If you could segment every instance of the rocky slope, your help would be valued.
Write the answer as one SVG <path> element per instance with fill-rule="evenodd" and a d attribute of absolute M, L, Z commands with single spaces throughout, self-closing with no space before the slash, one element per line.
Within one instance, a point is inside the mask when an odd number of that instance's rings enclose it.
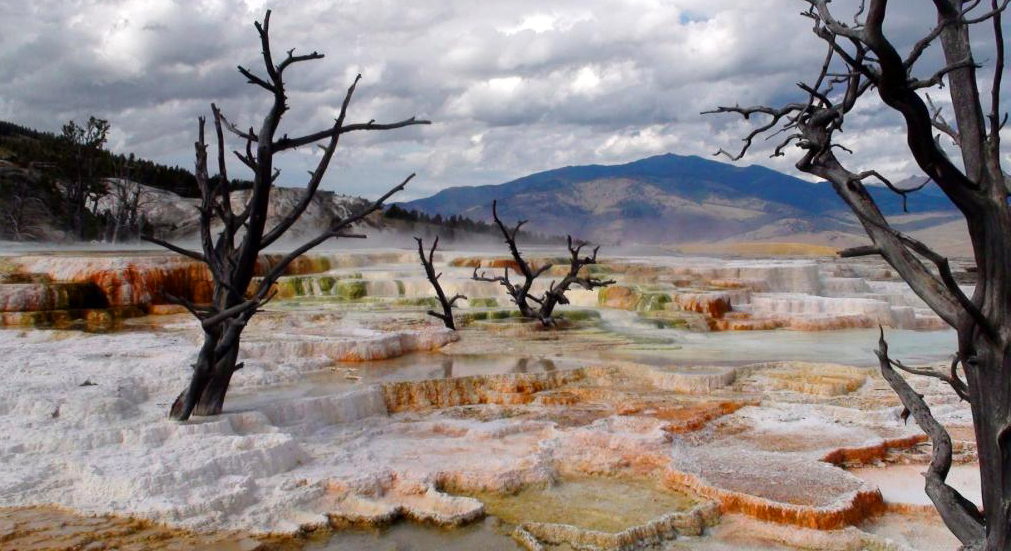
<path fill-rule="evenodd" d="M 449 188 L 429 198 L 404 203 L 403 207 L 445 216 L 453 214 L 489 220 L 491 202 L 498 199 L 501 217 L 508 220 L 530 219 L 530 230 L 572 234 L 604 243 L 676 243 L 729 240 L 789 240 L 789 236 L 806 235 L 817 236 L 807 241 L 827 243 L 832 235 L 861 239 L 864 233 L 828 184 L 815 184 L 759 166 L 739 167 L 698 157 L 666 154 L 621 165 L 572 166 L 538 173 L 499 185 Z M 955 215 L 945 197 L 926 189 L 908 199 L 911 214 L 940 213 L 937 217 L 917 221 L 921 230 L 948 221 Z M 886 214 L 902 214 L 902 198 L 881 188 L 871 190 Z"/>
<path fill-rule="evenodd" d="M 157 235 L 183 239 L 196 236 L 199 229 L 198 211 L 199 199 L 182 197 L 172 192 L 118 179 L 109 179 L 108 186 L 140 186 L 142 190 L 138 209 Z M 368 203 L 365 199 L 319 190 L 301 218 L 289 231 L 289 237 L 298 237 L 317 233 L 334 219 L 347 217 L 359 209 L 365 208 Z M 302 196 L 304 190 L 297 188 L 279 188 L 272 190 L 267 223 L 268 227 L 278 223 L 285 214 L 291 211 Z M 99 201 L 98 212 L 115 209 L 115 199 L 111 193 Z M 247 201 L 251 192 L 247 190 L 239 190 L 232 194 L 233 204 L 241 205 Z M 376 218 L 373 223 L 381 223 Z"/>

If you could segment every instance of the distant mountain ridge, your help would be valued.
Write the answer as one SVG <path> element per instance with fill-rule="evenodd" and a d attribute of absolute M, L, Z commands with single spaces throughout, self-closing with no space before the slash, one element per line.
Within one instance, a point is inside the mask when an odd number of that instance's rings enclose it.
<path fill-rule="evenodd" d="M 505 220 L 528 219 L 532 230 L 555 233 L 569 233 L 600 242 L 672 243 L 694 241 L 713 241 L 731 238 L 766 238 L 792 234 L 859 230 L 845 205 L 828 183 L 812 183 L 759 165 L 740 167 L 695 156 L 682 156 L 668 153 L 618 165 L 571 166 L 532 174 L 503 184 L 449 188 L 430 197 L 403 203 L 402 207 L 445 216 L 457 214 L 477 219 L 490 219 L 490 202 L 498 200 L 500 214 Z M 952 211 L 953 207 L 941 194 L 921 193 L 908 197 L 909 212 L 919 213 Z M 902 214 L 902 198 L 882 187 L 868 187 L 885 214 Z"/>

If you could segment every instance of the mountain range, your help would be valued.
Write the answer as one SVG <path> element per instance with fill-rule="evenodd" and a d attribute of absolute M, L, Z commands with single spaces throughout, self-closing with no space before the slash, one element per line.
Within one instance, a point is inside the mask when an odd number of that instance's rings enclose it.
<path fill-rule="evenodd" d="M 529 230 L 555 234 L 565 233 L 604 244 L 638 243 L 645 244 L 733 241 L 792 240 L 831 243 L 863 240 L 863 231 L 849 210 L 827 182 L 813 183 L 758 165 L 742 167 L 694 156 L 666 154 L 617 165 L 571 166 L 532 174 L 503 184 L 447 188 L 430 197 L 399 204 L 404 208 L 445 216 L 456 214 L 480 220 L 491 220 L 491 202 L 497 199 L 500 218 L 509 223 L 518 219 L 529 219 Z M 903 212 L 902 198 L 882 186 L 867 186 L 885 215 L 898 215 L 898 223 L 907 230 L 920 230 L 953 222 L 959 214 L 935 186 L 930 185 L 908 197 L 908 213 Z M 919 183 L 914 177 L 895 184 L 901 187 L 912 187 Z"/>

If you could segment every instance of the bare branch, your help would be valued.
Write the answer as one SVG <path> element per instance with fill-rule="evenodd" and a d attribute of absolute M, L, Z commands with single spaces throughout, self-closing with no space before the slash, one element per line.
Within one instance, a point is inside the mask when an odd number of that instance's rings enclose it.
<path fill-rule="evenodd" d="M 772 156 L 773 157 L 783 156 L 784 155 L 783 151 L 790 143 L 803 137 L 801 133 L 796 133 L 788 136 L 780 143 L 775 147 Z"/>
<path fill-rule="evenodd" d="M 261 78 L 254 74 L 249 70 L 241 66 L 237 66 L 237 68 L 240 73 L 247 78 L 248 82 L 259 86 L 273 93 L 277 92 L 276 91 L 275 87 Z"/>
<path fill-rule="evenodd" d="M 961 139 L 957 131 L 952 127 L 951 127 L 943 116 L 941 108 L 935 106 L 929 94 L 925 94 L 931 115 L 931 122 L 933 127 L 950 137 L 956 145 L 961 144 Z"/>
<path fill-rule="evenodd" d="M 439 238 L 436 237 L 426 258 L 422 238 L 415 237 L 418 247 L 418 253 L 426 273 L 426 275 L 436 292 L 439 301 L 443 309 L 443 313 L 439 313 L 429 310 L 427 314 L 442 320 L 447 328 L 454 330 L 456 329 L 452 310 L 453 306 L 458 299 L 466 299 L 466 296 L 459 294 L 455 295 L 451 299 L 447 299 L 445 294 L 439 281 L 440 274 L 436 274 L 434 268 L 434 255 L 438 245 Z"/>
<path fill-rule="evenodd" d="M 233 124 L 219 111 L 217 116 L 221 121 L 225 128 L 237 136 L 245 140 L 252 142 L 256 142 L 258 139 L 252 128 L 248 131 L 243 131 Z"/>
<path fill-rule="evenodd" d="M 999 342 L 1000 336 L 993 323 L 970 298 L 966 296 L 957 283 L 950 268 L 948 259 L 934 251 L 925 244 L 905 234 L 892 229 L 893 234 L 912 250 L 934 263 L 938 270 L 941 280 L 957 301 L 973 320 L 993 342 Z"/>
<path fill-rule="evenodd" d="M 225 143 L 222 125 L 225 121 L 222 114 L 215 104 L 212 103 L 211 106 L 214 117 L 217 142 L 218 175 L 219 179 L 218 190 L 222 198 L 225 202 L 226 209 L 230 212 L 230 203 L 228 199 L 230 191 L 225 153 Z"/>
<path fill-rule="evenodd" d="M 877 255 L 882 255 L 882 251 L 878 248 L 874 246 L 860 246 L 842 250 L 838 253 L 841 258 L 850 258 Z"/>
<path fill-rule="evenodd" d="M 953 71 L 970 67 L 975 68 L 982 67 L 971 59 L 967 59 L 956 63 L 948 65 L 934 73 L 929 79 L 911 79 L 909 85 L 913 89 L 919 89 L 933 87 L 941 84 L 944 77 Z"/>
<path fill-rule="evenodd" d="M 271 10 L 267 9 L 263 22 L 254 22 L 254 26 L 260 35 L 263 61 L 266 69 L 270 78 L 275 84 L 279 82 L 281 77 L 273 61 L 271 51 L 271 47 L 269 39 L 269 26 Z M 281 89 L 276 89 L 275 93 L 281 92 Z"/>
<path fill-rule="evenodd" d="M 737 154 L 732 154 L 721 148 L 714 154 L 715 156 L 724 155 L 734 161 L 741 159 L 751 147 L 755 137 L 771 129 L 775 126 L 785 117 L 793 113 L 805 109 L 805 105 L 797 104 L 790 104 L 780 109 L 758 106 L 743 108 L 739 106 L 729 107 L 719 107 L 713 110 L 701 112 L 704 114 L 729 113 L 739 113 L 745 120 L 749 120 L 752 115 L 761 114 L 770 116 L 771 120 L 766 124 L 754 129 L 742 140 L 744 144 Z"/>
<path fill-rule="evenodd" d="M 260 296 L 264 295 L 267 289 L 282 275 L 292 261 L 330 238 L 347 237 L 362 237 L 346 234 L 344 231 L 374 212 L 380 209 L 386 200 L 396 193 L 403 190 L 407 183 L 416 176 L 413 173 L 398 185 L 391 189 L 368 207 L 348 218 L 337 221 L 328 229 L 317 236 L 291 252 L 280 260 L 262 279 L 256 295 Z"/>
<path fill-rule="evenodd" d="M 945 483 L 946 478 L 951 467 L 952 447 L 950 436 L 941 424 L 936 421 L 922 397 L 914 391 L 902 377 L 892 369 L 893 363 L 888 356 L 888 347 L 882 328 L 877 353 L 880 363 L 881 373 L 892 388 L 897 393 L 905 408 L 911 412 L 918 425 L 929 436 L 933 446 L 932 459 L 927 471 L 924 475 L 926 479 L 926 492 L 935 505 L 946 525 L 966 547 L 978 545 L 985 536 L 982 516 L 976 506 L 953 488 Z"/>
<path fill-rule="evenodd" d="M 904 65 L 908 70 L 912 68 L 926 50 L 948 25 L 953 24 L 953 20 L 945 20 L 936 26 L 924 37 L 919 40 L 913 47 L 907 56 L 904 61 Z"/>
<path fill-rule="evenodd" d="M 311 172 L 311 176 L 301 200 L 292 209 L 276 226 L 265 235 L 259 249 L 264 249 L 273 243 L 291 227 L 308 207 L 313 199 L 338 145 L 340 135 L 339 131 L 343 124 L 352 96 L 361 77 L 359 73 L 348 89 L 338 117 L 335 121 L 333 133 L 328 144 L 323 150 L 323 154 L 315 170 Z"/>
<path fill-rule="evenodd" d="M 957 375 L 957 366 L 960 361 L 960 355 L 956 354 L 955 358 L 952 362 L 948 373 L 940 372 L 928 367 L 921 367 L 907 366 L 897 360 L 889 360 L 892 366 L 908 373 L 921 376 L 925 376 L 938 379 L 948 383 L 960 398 L 967 402 L 971 401 L 968 391 L 968 387 Z"/>
<path fill-rule="evenodd" d="M 141 239 L 160 246 L 182 255 L 202 262 L 206 262 L 206 258 L 201 253 L 184 248 L 152 236 L 141 235 Z"/>
<path fill-rule="evenodd" d="M 888 179 L 883 176 L 875 170 L 868 170 L 857 175 L 858 179 L 862 180 L 871 177 L 875 178 L 884 184 L 888 189 L 902 197 L 903 212 L 908 212 L 907 203 L 907 196 L 924 188 L 930 182 L 929 178 L 925 179 L 922 183 L 917 186 L 911 188 L 901 189 L 897 187 Z"/>
<path fill-rule="evenodd" d="M 211 213 L 214 200 L 214 191 L 210 187 L 207 163 L 207 148 L 205 140 L 205 119 L 200 116 L 198 128 L 198 140 L 195 144 L 195 169 L 194 173 L 201 195 L 201 204 L 197 209 L 200 214 L 200 236 L 206 262 L 215 282 L 227 280 L 226 279 L 220 260 L 217 256 L 211 233 Z"/>
<path fill-rule="evenodd" d="M 307 61 L 316 60 L 324 58 L 324 55 L 314 51 L 312 53 L 298 56 L 294 55 L 294 49 L 292 49 L 287 52 L 287 57 L 277 66 L 277 71 L 280 76 L 286 68 L 294 64 Z"/>
<path fill-rule="evenodd" d="M 263 300 L 257 300 L 251 299 L 215 314 L 202 320 L 202 325 L 205 330 L 234 317 L 238 315 L 259 307 L 274 297 L 271 295 Z"/>
<path fill-rule="evenodd" d="M 1002 19 L 1001 17 L 1003 9 L 1007 7 L 1009 0 L 1005 0 L 1002 7 L 998 7 L 997 0 L 992 0 L 993 14 L 993 24 L 996 52 L 996 58 L 991 89 L 991 111 L 989 116 L 990 124 L 990 139 L 993 144 L 994 149 L 999 151 L 1000 130 L 1002 126 L 1000 111 L 1000 94 L 1002 77 L 1005 63 L 1004 59 L 1005 51 L 1003 39 Z"/>
<path fill-rule="evenodd" d="M 212 312 L 207 308 L 198 306 L 189 300 L 172 294 L 167 292 L 163 292 L 162 295 L 165 300 L 171 304 L 182 306 L 188 310 L 193 316 L 201 320 Z"/>
<path fill-rule="evenodd" d="M 964 24 L 971 25 L 980 23 L 992 18 L 998 18 L 1007 8 L 1011 0 L 1003 0 L 999 6 L 994 1 L 992 10 L 974 18 L 963 18 Z M 972 9 L 968 8 L 963 11 L 963 15 Z M 979 3 L 977 0 L 972 7 Z"/>
<path fill-rule="evenodd" d="M 352 124 L 321 131 L 297 138 L 290 138 L 284 137 L 274 143 L 272 149 L 278 152 L 297 147 L 310 144 L 324 139 L 331 138 L 338 134 L 343 134 L 356 131 L 365 131 L 388 130 L 417 125 L 431 125 L 431 120 L 421 120 L 411 117 L 411 118 L 392 123 L 383 124 L 373 122 Z"/>
<path fill-rule="evenodd" d="M 233 151 L 233 154 L 246 166 L 252 170 L 256 170 L 257 166 L 253 158 L 248 155 L 241 153 L 238 151 Z"/>

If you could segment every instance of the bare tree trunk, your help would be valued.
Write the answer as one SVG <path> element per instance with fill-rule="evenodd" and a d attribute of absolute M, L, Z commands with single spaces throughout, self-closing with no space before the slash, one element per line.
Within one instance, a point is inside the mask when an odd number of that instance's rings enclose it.
<path fill-rule="evenodd" d="M 497 282 L 505 288 L 523 317 L 537 319 L 546 327 L 555 325 L 553 314 L 554 308 L 559 304 L 569 304 L 565 294 L 574 283 L 588 290 L 614 284 L 614 281 L 604 281 L 590 277 L 579 277 L 579 272 L 585 265 L 596 264 L 598 247 L 594 249 L 592 257 L 578 257 L 585 243 L 574 247 L 572 238 L 568 235 L 567 242 L 570 255 L 570 270 L 563 280 L 557 284 L 553 280 L 548 291 L 539 297 L 529 294 L 534 282 L 539 277 L 554 267 L 549 263 L 535 269 L 523 258 L 516 242 L 520 229 L 527 221 L 522 219 L 510 230 L 499 218 L 497 212 L 497 201 L 493 201 L 492 208 L 494 222 L 502 234 L 519 273 L 524 278 L 522 284 L 513 284 L 509 277 L 509 267 L 505 268 L 502 277 L 487 277 L 475 267 L 472 279 L 476 281 Z M 539 305 L 536 309 L 530 305 L 530 301 Z"/>
<path fill-rule="evenodd" d="M 1011 324 L 1011 299 L 1009 295 L 1011 258 L 1006 240 L 1011 233 L 1011 221 L 998 212 L 968 220 L 980 271 L 973 301 L 983 307 L 995 327 L 1001 328 L 999 337 L 996 341 L 969 319 L 959 328 L 959 353 L 971 363 L 965 370 L 971 403 L 980 471 L 983 513 L 986 536 L 984 550 L 1011 550 L 1011 352 L 1008 341 Z"/>
<path fill-rule="evenodd" d="M 216 363 L 207 384 L 201 393 L 193 413 L 199 416 L 217 415 L 221 413 L 227 391 L 229 387 L 232 375 L 242 367 L 236 362 L 239 350 L 239 343 L 237 339 L 225 349 L 223 354 Z"/>
<path fill-rule="evenodd" d="M 713 112 L 769 117 L 770 121 L 750 131 L 738 155 L 718 151 L 736 160 L 744 156 L 757 136 L 777 130 L 786 133 L 772 155 L 777 156 L 792 142 L 804 152 L 796 168 L 829 181 L 860 221 L 874 245 L 843 251 L 842 256 L 881 255 L 923 301 L 958 333 L 958 349 L 948 374 L 929 368 L 911 368 L 889 358 L 883 334 L 879 346 L 882 373 L 931 440 L 934 449 L 925 489 L 948 527 L 966 549 L 1011 550 L 1011 241 L 1011 206 L 1008 201 L 1008 181 L 1001 166 L 1000 133 L 1008 118 L 1000 109 L 1004 57 L 1002 17 L 1009 1 L 932 0 L 938 24 L 902 57 L 884 32 L 888 0 L 862 2 L 852 25 L 833 16 L 828 0 L 805 0 L 809 6 L 804 15 L 815 21 L 814 32 L 826 43 L 827 51 L 821 70 L 812 84 L 800 84 L 807 97 L 781 107 L 720 107 Z M 902 116 L 909 151 L 919 167 L 965 217 L 979 276 L 972 298 L 968 297 L 953 278 L 948 260 L 917 240 L 895 229 L 881 212 L 863 182 L 873 178 L 904 198 L 924 186 L 900 190 L 877 171 L 848 171 L 835 152 L 849 150 L 832 140 L 862 96 L 873 89 L 886 106 Z M 982 487 L 982 512 L 945 482 L 951 462 L 951 439 L 927 406 L 893 368 L 946 381 L 960 398 L 971 403 Z M 988 113 L 983 112 L 969 27 L 987 22 L 991 23 L 996 52 Z M 913 74 L 918 61 L 939 37 L 946 64 L 925 79 Z M 946 82 L 955 121 L 951 125 L 928 98 L 925 104 L 920 92 Z M 941 134 L 961 151 L 961 167 L 942 149 Z M 958 375 L 959 364 L 965 374 L 965 383 Z"/>
<path fill-rule="evenodd" d="M 457 294 L 448 300 L 439 281 L 442 274 L 436 274 L 434 267 L 434 253 L 437 248 L 439 239 L 436 237 L 427 258 L 423 246 L 422 238 L 415 238 L 418 245 L 418 253 L 426 273 L 428 279 L 437 293 L 437 297 L 442 307 L 443 311 L 441 314 L 430 309 L 427 314 L 442 320 L 447 328 L 454 330 L 456 329 L 452 309 L 456 301 L 460 299 L 467 299 L 465 295 Z"/>
<path fill-rule="evenodd" d="M 1011 457 L 1011 433 L 1008 429 L 1011 413 L 1007 407 L 1011 402 L 1011 392 L 1009 388 L 1009 375 L 1011 371 L 1011 363 L 1005 350 L 1000 350 L 991 343 L 980 343 L 975 344 L 977 367 L 966 372 L 970 388 L 979 389 L 986 388 L 990 391 L 974 393 L 972 406 L 976 440 L 979 459 L 983 509 L 986 528 L 986 545 L 985 550 L 1011 550 Z"/>
<path fill-rule="evenodd" d="M 614 284 L 614 280 L 601 280 L 588 275 L 580 276 L 580 272 L 585 266 L 596 265 L 599 246 L 593 249 L 592 256 L 580 257 L 580 253 L 585 244 L 584 242 L 574 246 L 572 238 L 567 236 L 567 246 L 570 253 L 570 270 L 558 284 L 552 281 L 548 291 L 544 293 L 537 315 L 544 325 L 554 325 L 553 310 L 559 304 L 570 304 L 565 294 L 572 285 L 577 285 L 587 290 L 603 287 Z"/>
<path fill-rule="evenodd" d="M 273 285 L 294 260 L 328 239 L 365 237 L 348 231 L 378 209 L 388 198 L 402 189 L 413 178 L 413 174 L 362 211 L 343 219 L 336 219 L 320 234 L 287 254 L 264 274 L 255 288 L 251 289 L 259 254 L 285 234 L 310 205 L 334 154 L 341 135 L 353 131 L 389 130 L 428 122 L 412 118 L 388 124 L 375 123 L 345 124 L 345 116 L 360 75 L 349 88 L 333 127 L 300 137 L 275 137 L 281 118 L 289 108 L 283 73 L 292 65 L 323 58 L 322 54 L 295 55 L 291 49 L 279 64 L 273 60 L 269 35 L 270 10 L 261 23 L 254 24 L 260 39 L 266 79 L 244 68 L 238 70 L 249 82 L 269 91 L 274 100 L 259 129 L 241 130 L 227 121 L 216 106 L 212 104 L 217 145 L 218 177 L 209 177 L 203 117 L 199 119 L 195 174 L 201 195 L 200 216 L 200 235 L 202 251 L 193 251 L 150 236 L 144 239 L 207 264 L 214 282 L 214 299 L 211 305 L 198 305 L 184 297 L 165 297 L 184 306 L 199 320 L 204 331 L 204 341 L 193 368 L 190 383 L 170 408 L 170 417 L 184 421 L 192 415 L 214 415 L 221 412 L 232 375 L 243 366 L 237 362 L 242 331 L 253 315 L 274 297 Z M 321 158 L 311 175 L 301 199 L 273 228 L 266 228 L 270 196 L 278 172 L 273 165 L 274 155 L 287 150 L 326 141 Z M 230 181 L 227 174 L 224 128 L 245 141 L 244 152 L 236 155 L 254 174 L 252 193 L 240 210 L 233 210 Z M 132 218 L 135 200 L 122 213 Z M 222 228 L 215 238 L 211 232 L 216 220 Z"/>

